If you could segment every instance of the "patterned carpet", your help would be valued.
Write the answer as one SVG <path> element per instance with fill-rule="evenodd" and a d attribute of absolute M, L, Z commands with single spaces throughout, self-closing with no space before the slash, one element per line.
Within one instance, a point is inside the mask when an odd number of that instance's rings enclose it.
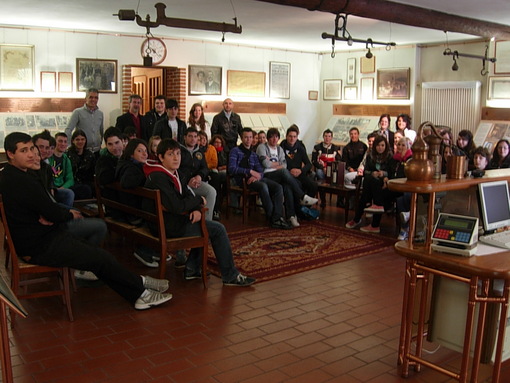
<path fill-rule="evenodd" d="M 393 246 L 395 241 L 381 236 L 343 228 L 318 221 L 302 223 L 300 227 L 289 230 L 277 230 L 266 227 L 259 227 L 230 232 L 229 236 L 234 254 L 234 261 L 241 273 L 257 278 L 258 282 L 279 278 L 320 267 L 379 252 Z M 214 274 L 218 270 L 216 260 L 210 251 L 209 258 L 209 264 Z"/>

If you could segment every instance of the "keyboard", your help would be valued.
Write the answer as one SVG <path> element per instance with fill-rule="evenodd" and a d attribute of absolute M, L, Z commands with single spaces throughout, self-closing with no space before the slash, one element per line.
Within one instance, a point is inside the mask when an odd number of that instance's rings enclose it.
<path fill-rule="evenodd" d="M 510 249 L 510 231 L 504 231 L 502 232 L 496 233 L 479 237 L 479 241 L 486 244 L 497 247 L 503 248 Z"/>

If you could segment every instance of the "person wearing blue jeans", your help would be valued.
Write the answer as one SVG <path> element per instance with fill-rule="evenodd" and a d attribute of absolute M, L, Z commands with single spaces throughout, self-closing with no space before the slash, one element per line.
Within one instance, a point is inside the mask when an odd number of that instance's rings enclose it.
<path fill-rule="evenodd" d="M 206 199 L 202 196 L 195 195 L 187 186 L 187 179 L 181 179 L 178 170 L 181 163 L 181 146 L 176 141 L 169 139 L 163 139 L 157 148 L 157 154 L 161 164 L 143 167 L 147 177 L 145 188 L 160 190 L 162 203 L 166 210 L 164 214 L 165 228 L 168 237 L 176 238 L 197 235 L 201 234 L 200 222 L 202 217 L 201 208 L 206 205 Z M 218 262 L 224 286 L 249 286 L 254 283 L 255 279 L 241 274 L 235 266 L 229 239 L 225 228 L 221 223 L 206 219 L 206 226 L 215 256 Z M 185 266 L 184 276 L 186 280 L 199 279 L 205 271 L 201 270 L 201 260 L 204 255 L 202 249 L 196 248 L 191 250 Z M 154 211 L 154 205 L 150 201 L 144 200 L 142 205 L 146 211 Z M 154 233 L 158 232 L 155 224 L 149 224 L 149 229 Z"/>

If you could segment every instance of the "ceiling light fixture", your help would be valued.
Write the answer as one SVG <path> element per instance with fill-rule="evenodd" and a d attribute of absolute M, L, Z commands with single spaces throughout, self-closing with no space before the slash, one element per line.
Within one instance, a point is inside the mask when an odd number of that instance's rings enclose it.
<path fill-rule="evenodd" d="M 238 33 L 238 34 L 242 33 L 242 26 L 237 26 L 237 17 L 233 17 L 234 24 L 196 20 L 166 17 L 165 11 L 166 5 L 162 3 L 158 3 L 154 6 L 157 10 L 157 17 L 156 21 L 151 21 L 149 14 L 144 21 L 134 10 L 119 10 L 118 14 L 114 14 L 113 16 L 118 16 L 119 20 L 124 21 L 131 21 L 136 20 L 136 24 L 147 28 L 148 33 L 150 33 L 150 28 L 155 28 L 161 25 L 164 25 L 169 27 L 193 29 L 202 30 L 217 31 L 222 33 L 222 42 L 224 42 L 224 37 L 226 32 Z"/>
<path fill-rule="evenodd" d="M 385 45 L 387 50 L 390 50 L 392 46 L 396 46 L 396 42 L 384 42 L 374 41 L 370 38 L 365 40 L 366 39 L 359 39 L 353 38 L 346 28 L 347 24 L 347 20 L 348 14 L 344 14 L 338 13 L 335 19 L 335 34 L 329 34 L 325 32 L 321 35 L 323 39 L 331 39 L 332 43 L 332 50 L 331 57 L 334 58 L 335 56 L 335 41 L 345 41 L 350 47 L 354 43 L 358 43 L 367 44 L 367 49 L 369 49 L 369 52 L 367 52 L 367 58 L 370 52 L 371 57 L 373 56 L 368 47 L 368 43 L 373 47 L 374 44 L 381 45 Z M 339 26 L 339 23 L 340 19 L 343 25 Z M 339 31 L 341 31 L 341 36 L 339 35 Z"/>
<path fill-rule="evenodd" d="M 461 53 L 457 51 L 453 51 L 448 47 L 444 50 L 443 55 L 448 56 L 446 55 L 453 56 L 454 65 L 453 63 L 452 68 L 453 71 L 458 71 L 459 67 L 456 60 L 460 57 L 464 57 L 482 60 L 482 66 L 481 75 L 484 76 L 489 73 L 486 68 L 486 62 L 488 61 L 493 63 L 497 62 L 495 57 L 491 58 L 488 57 L 488 45 L 486 45 L 485 53 L 483 56 L 464 53 Z"/>

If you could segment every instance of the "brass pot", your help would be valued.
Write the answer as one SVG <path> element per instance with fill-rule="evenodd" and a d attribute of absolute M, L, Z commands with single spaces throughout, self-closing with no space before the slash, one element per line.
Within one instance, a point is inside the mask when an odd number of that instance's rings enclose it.
<path fill-rule="evenodd" d="M 405 169 L 405 174 L 408 180 L 417 181 L 431 181 L 434 175 L 434 164 L 428 157 L 428 150 L 429 148 L 423 137 L 423 128 L 426 126 L 433 126 L 433 124 L 429 122 L 424 122 L 419 126 L 417 137 L 411 148 L 413 156 L 406 162 Z"/>
<path fill-rule="evenodd" d="M 447 157 L 447 178 L 452 179 L 461 179 L 465 177 L 468 167 L 468 160 L 467 156 L 461 155 L 463 156 L 450 155 L 452 156 Z"/>

